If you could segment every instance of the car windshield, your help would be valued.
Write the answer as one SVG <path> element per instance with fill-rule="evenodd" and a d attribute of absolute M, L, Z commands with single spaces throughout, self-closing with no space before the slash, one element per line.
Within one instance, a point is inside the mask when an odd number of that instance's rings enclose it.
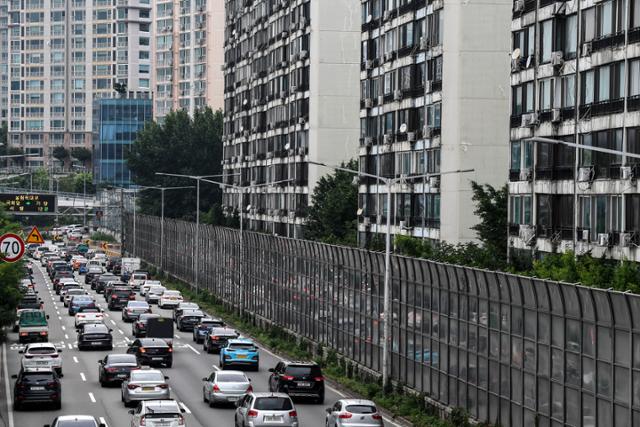
<path fill-rule="evenodd" d="M 121 290 L 113 292 L 113 294 L 118 296 L 119 297 L 127 297 L 131 294 L 130 293 L 129 291 L 119 291 Z"/>
<path fill-rule="evenodd" d="M 372 414 L 377 412 L 377 410 L 374 406 L 368 405 L 350 405 L 346 406 L 346 411 L 351 413 L 358 414 Z"/>
<path fill-rule="evenodd" d="M 268 410 L 283 411 L 292 410 L 293 408 L 292 404 L 290 399 L 285 397 L 260 397 L 255 400 L 254 409 L 259 410 Z"/>
<path fill-rule="evenodd" d="M 307 376 L 321 376 L 321 372 L 319 367 L 313 366 L 289 365 L 286 370 L 287 375 L 296 377 Z"/>
<path fill-rule="evenodd" d="M 30 348 L 28 351 L 29 354 L 51 354 L 56 353 L 56 349 L 51 347 L 39 347 L 35 348 Z"/>
<path fill-rule="evenodd" d="M 147 303 L 142 301 L 131 301 L 128 303 L 128 307 L 137 308 L 147 308 L 149 307 Z"/>
<path fill-rule="evenodd" d="M 136 364 L 137 366 L 136 356 L 134 355 L 119 354 L 117 355 L 109 355 L 107 361 L 110 364 L 122 364 L 127 363 Z"/>
<path fill-rule="evenodd" d="M 216 382 L 223 383 L 230 383 L 247 382 L 247 378 L 242 374 L 228 373 L 219 373 L 216 378 Z"/>
<path fill-rule="evenodd" d="M 55 427 L 96 427 L 96 423 L 92 420 L 69 420 L 67 421 L 60 421 L 59 420 Z"/>
<path fill-rule="evenodd" d="M 141 381 L 151 381 L 164 382 L 164 377 L 162 373 L 158 372 L 152 372 L 136 371 L 131 373 L 130 382 Z"/>

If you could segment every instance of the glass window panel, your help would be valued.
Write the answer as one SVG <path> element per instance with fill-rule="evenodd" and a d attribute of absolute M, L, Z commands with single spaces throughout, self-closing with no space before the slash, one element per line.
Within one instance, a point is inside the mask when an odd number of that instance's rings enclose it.
<path fill-rule="evenodd" d="M 607 363 L 602 362 L 598 362 L 597 391 L 599 394 L 610 397 L 611 395 L 612 388 L 611 379 L 612 381 L 611 365 Z"/>
<path fill-rule="evenodd" d="M 564 381 L 564 360 L 562 351 L 557 349 L 552 349 L 551 372 L 551 376 L 552 378 L 560 381 Z"/>
<path fill-rule="evenodd" d="M 593 359 L 583 357 L 582 362 L 582 367 L 583 371 L 582 378 L 582 385 L 586 390 L 593 391 L 594 389 L 595 369 L 595 365 Z"/>
<path fill-rule="evenodd" d="M 617 401 L 624 402 L 628 404 L 630 400 L 629 391 L 630 382 L 629 373 L 629 369 L 620 367 L 615 367 L 615 392 L 614 396 Z"/>

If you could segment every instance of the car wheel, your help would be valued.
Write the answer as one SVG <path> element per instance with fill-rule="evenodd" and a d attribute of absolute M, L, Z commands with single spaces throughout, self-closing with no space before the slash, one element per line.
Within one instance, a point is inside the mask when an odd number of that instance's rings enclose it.
<path fill-rule="evenodd" d="M 209 401 L 206 396 L 206 393 L 203 387 L 203 402 L 208 403 Z"/>
<path fill-rule="evenodd" d="M 54 409 L 56 410 L 60 410 L 62 406 L 61 400 L 59 400 L 54 403 Z"/>
<path fill-rule="evenodd" d="M 172 361 L 165 364 L 166 368 L 171 368 L 172 366 L 172 362 Z"/>
<path fill-rule="evenodd" d="M 324 394 L 321 394 L 315 399 L 315 403 L 318 404 L 323 404 L 325 399 L 324 396 Z"/>
<path fill-rule="evenodd" d="M 21 403 L 20 403 L 16 401 L 14 401 L 13 406 L 14 411 L 19 411 L 21 408 Z"/>

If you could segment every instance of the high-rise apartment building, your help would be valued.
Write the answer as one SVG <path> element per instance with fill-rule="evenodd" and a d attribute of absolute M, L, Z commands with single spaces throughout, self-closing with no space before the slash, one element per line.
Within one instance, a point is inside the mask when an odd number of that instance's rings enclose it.
<path fill-rule="evenodd" d="M 227 211 L 242 209 L 252 229 L 294 237 L 302 237 L 305 211 L 316 183 L 321 175 L 330 171 L 316 167 L 309 168 L 308 160 L 337 164 L 353 158 L 357 155 L 358 123 L 360 32 L 360 0 L 257 0 L 250 2 L 239 0 L 226 0 L 224 96 L 224 170 L 227 175 L 225 182 L 232 185 L 251 188 L 225 188 L 223 201 Z"/>
<path fill-rule="evenodd" d="M 27 165 L 36 166 L 51 165 L 53 148 L 60 146 L 70 149 L 77 147 L 91 148 L 92 118 L 92 106 L 94 99 L 115 96 L 114 83 L 125 84 L 128 92 L 149 92 L 151 75 L 150 46 L 151 9 L 149 0 L 9 0 L 8 16 L 9 62 L 9 105 L 8 109 L 9 145 L 22 148 L 28 157 Z"/>
<path fill-rule="evenodd" d="M 640 188 L 637 181 L 640 173 L 640 0 L 612 0 L 588 2 L 556 2 L 547 0 L 536 2 L 516 0 L 514 4 L 512 25 L 511 122 L 511 163 L 509 176 L 510 204 L 510 246 L 515 250 L 551 252 L 572 250 L 580 254 L 590 251 L 595 256 L 640 261 Z"/>
<path fill-rule="evenodd" d="M 211 106 L 214 110 L 223 108 L 223 78 L 222 67 L 224 62 L 223 55 L 224 33 L 224 2 L 220 0 L 153 0 L 153 53 L 153 77 L 152 81 L 155 106 L 154 111 L 155 117 L 160 119 L 173 110 L 183 109 L 192 114 L 196 109 Z"/>
<path fill-rule="evenodd" d="M 381 179 L 361 178 L 359 188 L 359 244 L 364 245 L 377 233 L 387 232 L 386 220 L 390 210 L 391 233 L 455 243 L 472 241 L 476 234 L 471 228 L 476 222 L 470 182 L 502 186 L 508 161 L 506 144 L 502 141 L 508 136 L 509 75 L 508 68 L 510 2 L 445 2 L 441 0 L 364 0 L 362 4 L 362 54 L 360 60 L 360 171 L 398 181 L 391 188 L 391 204 L 387 199 L 388 188 Z M 471 169 L 470 173 L 451 173 Z"/>
<path fill-rule="evenodd" d="M 0 0 L 0 122 L 5 125 L 7 120 L 8 96 L 8 32 L 8 0 Z"/>

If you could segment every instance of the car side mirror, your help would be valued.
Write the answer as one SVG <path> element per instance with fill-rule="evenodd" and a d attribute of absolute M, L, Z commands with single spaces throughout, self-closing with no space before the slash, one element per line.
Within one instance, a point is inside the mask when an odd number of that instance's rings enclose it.
<path fill-rule="evenodd" d="M 106 427 L 106 424 L 102 423 L 101 423 L 97 426 L 100 427 Z"/>
<path fill-rule="evenodd" d="M 169 380 L 170 379 L 169 376 L 164 376 L 165 381 L 166 380 Z"/>
<path fill-rule="evenodd" d="M 273 372 L 271 373 L 275 372 L 274 368 L 270 368 L 269 367 L 268 372 Z"/>
<path fill-rule="evenodd" d="M 18 377 L 18 375 L 16 374 L 14 374 L 10 377 L 13 379 L 17 379 Z"/>
<path fill-rule="evenodd" d="M 332 412 L 332 408 L 330 407 L 326 408 L 325 411 L 329 414 L 333 413 Z"/>
<path fill-rule="evenodd" d="M 103 364 L 103 361 L 102 360 L 98 360 L 98 364 Z"/>
<path fill-rule="evenodd" d="M 46 424 L 42 427 L 52 427 L 48 424 Z"/>
<path fill-rule="evenodd" d="M 51 317 L 48 315 L 46 315 L 46 319 L 49 319 Z"/>
<path fill-rule="evenodd" d="M 208 381 L 208 378 L 204 377 L 203 376 L 202 381 Z"/>
<path fill-rule="evenodd" d="M 183 408 L 179 409 L 181 410 L 181 413 L 185 413 L 187 411 Z"/>
<path fill-rule="evenodd" d="M 132 415 L 134 414 L 134 410 L 133 409 L 129 409 L 131 410 L 128 410 L 128 413 Z"/>
<path fill-rule="evenodd" d="M 24 350 L 19 350 L 19 354 L 24 354 Z"/>

